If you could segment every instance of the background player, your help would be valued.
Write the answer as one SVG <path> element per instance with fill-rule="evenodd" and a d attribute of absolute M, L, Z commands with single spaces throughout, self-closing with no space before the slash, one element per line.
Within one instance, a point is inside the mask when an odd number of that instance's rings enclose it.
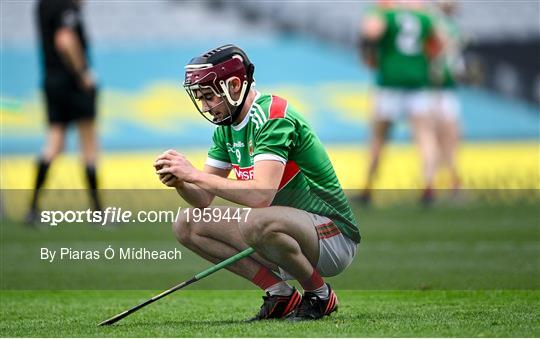
<path fill-rule="evenodd" d="M 436 1 L 439 10 L 437 20 L 438 30 L 443 41 L 442 50 L 434 60 L 432 66 L 432 77 L 436 90 L 434 104 L 434 110 L 436 122 L 436 131 L 439 147 L 439 165 L 449 171 L 452 189 L 455 191 L 460 188 L 461 182 L 456 162 L 456 153 L 459 145 L 460 135 L 460 104 L 456 92 L 457 78 L 464 78 L 465 64 L 462 53 L 464 46 L 464 40 L 454 17 L 457 11 L 457 2 L 449 0 Z"/>
<path fill-rule="evenodd" d="M 67 127 L 73 121 L 77 125 L 87 181 L 90 188 L 93 210 L 101 209 L 97 191 L 96 159 L 98 150 L 95 119 L 96 113 L 96 83 L 89 67 L 88 52 L 88 43 L 82 21 L 81 12 L 81 1 L 75 0 L 40 0 L 37 7 L 37 19 L 41 42 L 44 71 L 44 91 L 48 122 L 46 143 L 38 162 L 34 189 L 30 209 L 26 219 L 28 223 L 36 222 L 38 215 L 38 200 L 39 192 L 45 181 L 48 170 L 53 160 L 63 151 Z"/>
<path fill-rule="evenodd" d="M 432 112 L 432 93 L 428 90 L 430 65 L 430 53 L 435 53 L 439 43 L 432 18 L 427 14 L 422 1 L 404 1 L 396 2 L 384 1 L 364 18 L 361 27 L 361 42 L 362 54 L 366 63 L 376 70 L 376 84 L 375 103 L 369 165 L 365 187 L 361 197 L 363 202 L 369 202 L 374 179 L 377 171 L 382 150 L 387 138 L 391 126 L 404 112 L 411 124 L 413 134 L 421 154 L 424 182 L 424 192 L 421 200 L 428 203 L 432 198 L 432 188 L 437 158 L 436 142 Z"/>
<path fill-rule="evenodd" d="M 304 118 L 279 97 L 260 93 L 252 88 L 254 67 L 242 50 L 232 45 L 225 45 L 193 59 L 186 67 L 185 87 L 200 113 L 217 126 L 205 166 L 202 171 L 195 169 L 185 157 L 176 151 L 170 150 L 159 156 L 154 165 L 163 183 L 176 188 L 179 194 L 193 206 L 202 208 L 210 205 L 215 195 L 235 203 L 254 208 L 249 214 L 244 210 L 240 221 L 215 220 L 197 223 L 184 214 L 174 225 L 174 231 L 179 242 L 207 260 L 218 262 L 250 246 L 256 249 L 256 254 L 231 266 L 231 271 L 249 280 L 267 292 L 256 320 L 287 317 L 292 320 L 307 320 L 318 319 L 337 310 L 337 297 L 329 285 L 324 283 L 322 276 L 334 276 L 341 272 L 352 262 L 360 237 L 354 217 L 324 148 Z M 303 296 L 284 281 L 291 278 L 299 281 L 304 290 Z M 227 179 L 232 168 L 238 180 Z M 230 208 L 216 207 L 222 216 Z"/>

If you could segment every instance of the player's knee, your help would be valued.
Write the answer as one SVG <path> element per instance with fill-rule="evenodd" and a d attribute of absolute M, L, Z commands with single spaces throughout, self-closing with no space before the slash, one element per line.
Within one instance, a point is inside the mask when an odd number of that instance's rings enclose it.
<path fill-rule="evenodd" d="M 256 244 L 259 240 L 259 234 L 258 236 L 259 231 L 263 226 L 264 222 L 264 218 L 260 214 L 255 211 L 252 211 L 248 218 L 244 219 L 244 221 L 239 224 L 239 230 L 241 235 L 246 243 L 251 246 Z"/>
<path fill-rule="evenodd" d="M 44 152 L 44 156 L 49 162 L 53 161 L 56 157 L 62 153 L 64 149 L 64 142 L 57 142 L 52 144 L 51 144 L 46 147 Z"/>
<path fill-rule="evenodd" d="M 279 223 L 273 220 L 269 217 L 267 213 L 254 213 L 252 212 L 248 219 L 240 225 L 240 232 L 246 243 L 251 246 L 255 246 L 258 244 L 263 242 L 271 236 L 277 232 L 279 232 L 280 227 Z"/>
<path fill-rule="evenodd" d="M 192 232 L 192 224 L 189 220 L 189 218 L 183 213 L 179 215 L 177 220 L 173 222 L 172 226 L 173 232 L 177 240 L 182 244 L 187 244 L 191 242 Z"/>

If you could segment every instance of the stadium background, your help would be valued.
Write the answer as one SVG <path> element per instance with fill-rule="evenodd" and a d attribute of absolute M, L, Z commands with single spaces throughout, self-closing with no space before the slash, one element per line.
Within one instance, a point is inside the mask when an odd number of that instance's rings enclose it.
<path fill-rule="evenodd" d="M 361 188 L 367 161 L 368 120 L 372 104 L 370 93 L 371 74 L 361 63 L 354 45 L 361 15 L 369 4 L 361 2 L 228 2 L 212 1 L 194 2 L 172 1 L 87 1 L 84 13 L 92 45 L 91 55 L 101 88 L 99 124 L 102 149 L 99 171 L 103 188 L 159 188 L 150 163 L 164 149 L 174 148 L 186 153 L 197 164 L 203 163 L 213 128 L 195 112 L 181 86 L 184 65 L 191 57 L 220 44 L 234 43 L 246 49 L 256 66 L 257 89 L 285 97 L 307 117 L 327 147 L 344 187 L 350 189 Z M 538 90 L 540 86 L 539 67 L 527 77 L 537 79 L 529 84 L 518 78 L 523 74 L 509 60 L 501 60 L 498 64 L 481 56 L 481 44 L 503 44 L 507 41 L 539 42 L 538 2 L 495 3 L 491 6 L 483 3 L 463 2 L 459 18 L 462 28 L 471 41 L 472 59 L 484 61 L 484 73 L 493 74 L 494 84 L 486 81 L 480 86 L 463 87 L 458 91 L 462 102 L 464 143 L 459 153 L 459 162 L 465 188 L 536 188 L 540 185 L 538 140 L 539 128 Z M 1 70 L 2 188 L 31 188 L 35 157 L 43 142 L 45 117 L 39 89 L 40 77 L 38 45 L 33 17 L 34 1 L 2 1 Z M 406 123 L 402 121 L 393 132 L 394 144 L 386 151 L 376 188 L 416 188 L 420 186 L 419 162 Z M 67 147 L 68 153 L 55 163 L 47 184 L 49 188 L 83 188 L 82 170 L 74 153 L 77 147 L 76 135 L 72 132 Z M 443 175 L 439 180 L 440 187 L 446 187 Z"/>

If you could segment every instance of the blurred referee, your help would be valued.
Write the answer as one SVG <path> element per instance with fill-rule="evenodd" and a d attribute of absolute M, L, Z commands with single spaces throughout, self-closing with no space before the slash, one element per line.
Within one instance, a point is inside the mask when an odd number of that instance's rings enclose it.
<path fill-rule="evenodd" d="M 101 207 L 97 193 L 96 160 L 98 149 L 95 120 L 96 114 L 96 83 L 89 67 L 88 52 L 88 45 L 81 17 L 81 0 L 39 0 L 37 8 L 37 24 L 40 37 L 44 70 L 43 87 L 48 120 L 47 137 L 45 145 L 37 164 L 37 174 L 30 209 L 26 221 L 30 223 L 36 222 L 39 214 L 38 205 L 39 192 L 45 181 L 48 170 L 52 162 L 63 150 L 67 128 L 71 123 L 75 123 L 78 129 L 81 148 L 93 209 L 100 211 Z"/>

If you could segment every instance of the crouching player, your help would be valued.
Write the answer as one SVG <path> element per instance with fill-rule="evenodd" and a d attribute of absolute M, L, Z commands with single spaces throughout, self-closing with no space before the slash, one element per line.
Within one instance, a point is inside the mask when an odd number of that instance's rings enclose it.
<path fill-rule="evenodd" d="M 266 292 L 260 310 L 253 320 L 284 318 L 297 321 L 319 319 L 337 310 L 338 301 L 335 293 L 322 277 L 334 276 L 344 271 L 353 260 L 360 237 L 355 219 L 325 150 L 309 125 L 300 114 L 290 107 L 284 98 L 260 93 L 253 88 L 254 67 L 243 50 L 233 45 L 224 45 L 195 58 L 186 66 L 184 86 L 199 112 L 208 120 L 217 125 L 204 169 L 199 171 L 181 154 L 173 150 L 167 151 L 158 157 L 154 164 L 161 181 L 167 186 L 176 188 L 180 196 L 196 208 L 206 208 L 216 196 L 253 209 L 243 209 L 241 218 L 206 222 L 198 222 L 188 214 L 183 214 L 172 226 L 179 242 L 205 259 L 217 263 L 249 247 L 254 247 L 255 254 L 230 266 L 229 270 L 249 280 Z M 303 295 L 285 281 L 296 279 L 304 290 Z M 238 180 L 227 179 L 233 169 Z M 220 210 L 225 214 L 227 207 L 211 207 Z"/>

